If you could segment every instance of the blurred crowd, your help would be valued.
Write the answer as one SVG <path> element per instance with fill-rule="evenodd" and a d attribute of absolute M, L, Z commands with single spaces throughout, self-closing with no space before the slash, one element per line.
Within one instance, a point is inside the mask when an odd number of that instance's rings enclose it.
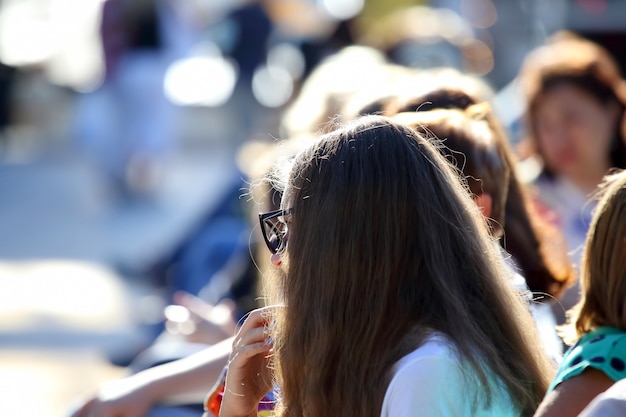
<path fill-rule="evenodd" d="M 626 14 L 626 7 L 617 1 L 401 0 L 188 0 L 0 0 L 0 160 L 8 165 L 26 142 L 40 144 L 41 153 L 49 152 L 51 141 L 79 156 L 96 173 L 111 203 L 122 207 L 151 200 L 163 184 L 172 154 L 194 152 L 191 142 L 224 143 L 236 151 L 232 172 L 223 173 L 224 192 L 203 211 L 193 226 L 151 257 L 106 265 L 123 280 L 138 280 L 157 291 L 164 305 L 158 325 L 151 324 L 147 341 L 107 360 L 124 369 L 128 376 L 105 384 L 98 392 L 78 393 L 66 412 L 77 417 L 194 416 L 219 412 L 232 340 L 248 313 L 266 304 L 268 278 L 283 266 L 278 256 L 285 250 L 281 179 L 286 174 L 277 169 L 324 134 L 370 114 L 385 117 L 432 141 L 452 166 L 484 217 L 488 236 L 505 262 L 507 279 L 531 312 L 541 353 L 550 365 L 533 376 L 551 381 L 531 404 L 519 402 L 522 415 L 579 415 L 602 415 L 610 405 L 624 408 L 624 388 L 605 391 L 625 376 L 624 312 L 626 295 L 626 220 L 617 219 L 602 229 L 603 218 L 611 215 L 614 202 L 626 186 L 609 175 L 626 168 L 626 83 L 624 79 L 626 24 L 613 16 Z M 587 349 L 585 343 L 607 338 L 613 343 L 605 353 Z M 257 212 L 271 213 L 258 223 Z M 601 202 L 592 197 L 605 189 Z M 272 392 L 264 401 L 275 402 Z"/>

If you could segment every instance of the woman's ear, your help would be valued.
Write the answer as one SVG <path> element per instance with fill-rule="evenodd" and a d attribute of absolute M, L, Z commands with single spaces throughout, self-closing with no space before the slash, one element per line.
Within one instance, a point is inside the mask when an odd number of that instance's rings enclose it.
<path fill-rule="evenodd" d="M 488 218 L 491 216 L 492 208 L 492 198 L 489 193 L 485 193 L 487 192 L 481 194 L 474 197 L 474 202 L 479 208 L 484 217 Z"/>

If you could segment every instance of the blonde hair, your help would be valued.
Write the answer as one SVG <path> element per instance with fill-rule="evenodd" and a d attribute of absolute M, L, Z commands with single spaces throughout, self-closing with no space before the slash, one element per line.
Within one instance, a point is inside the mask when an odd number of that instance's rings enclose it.
<path fill-rule="evenodd" d="M 626 331 L 626 171 L 620 171 L 607 176 L 599 188 L 598 194 L 601 198 L 595 212 L 585 245 L 580 274 L 581 292 L 581 300 L 568 314 L 569 322 L 560 329 L 562 337 L 568 344 L 572 344 L 589 331 L 601 326 L 610 326 Z"/>

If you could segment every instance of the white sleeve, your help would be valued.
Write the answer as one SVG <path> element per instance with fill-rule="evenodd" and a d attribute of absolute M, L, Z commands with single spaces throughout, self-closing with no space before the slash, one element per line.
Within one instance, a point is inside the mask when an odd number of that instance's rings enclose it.
<path fill-rule="evenodd" d="M 472 403 L 470 397 L 466 391 L 466 384 L 458 363 L 449 358 L 437 356 L 418 359 L 402 366 L 393 377 L 385 395 L 381 417 L 458 417 L 471 415 Z"/>

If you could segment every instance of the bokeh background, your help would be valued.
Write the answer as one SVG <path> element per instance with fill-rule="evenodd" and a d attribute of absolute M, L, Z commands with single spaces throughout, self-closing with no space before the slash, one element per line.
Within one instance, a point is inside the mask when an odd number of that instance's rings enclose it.
<path fill-rule="evenodd" d="M 0 416 L 65 417 L 75 401 L 92 393 L 104 381 L 121 376 L 130 357 L 151 341 L 163 320 L 163 310 L 169 301 L 163 281 L 146 272 L 168 258 L 244 178 L 236 159 L 241 147 L 252 140 L 271 142 L 281 137 L 280 117 L 318 62 L 349 44 L 376 46 L 399 64 L 426 67 L 450 65 L 483 77 L 497 91 L 495 108 L 514 138 L 522 107 L 514 80 L 524 56 L 558 29 L 570 29 L 607 47 L 624 68 L 626 61 L 626 3 L 621 0 L 299 0 L 135 0 L 135 20 L 115 20 L 127 0 L 0 0 Z M 127 46 L 118 35 L 126 30 L 139 38 L 134 58 L 121 58 Z M 449 9 L 445 17 L 428 15 L 421 6 Z"/>

